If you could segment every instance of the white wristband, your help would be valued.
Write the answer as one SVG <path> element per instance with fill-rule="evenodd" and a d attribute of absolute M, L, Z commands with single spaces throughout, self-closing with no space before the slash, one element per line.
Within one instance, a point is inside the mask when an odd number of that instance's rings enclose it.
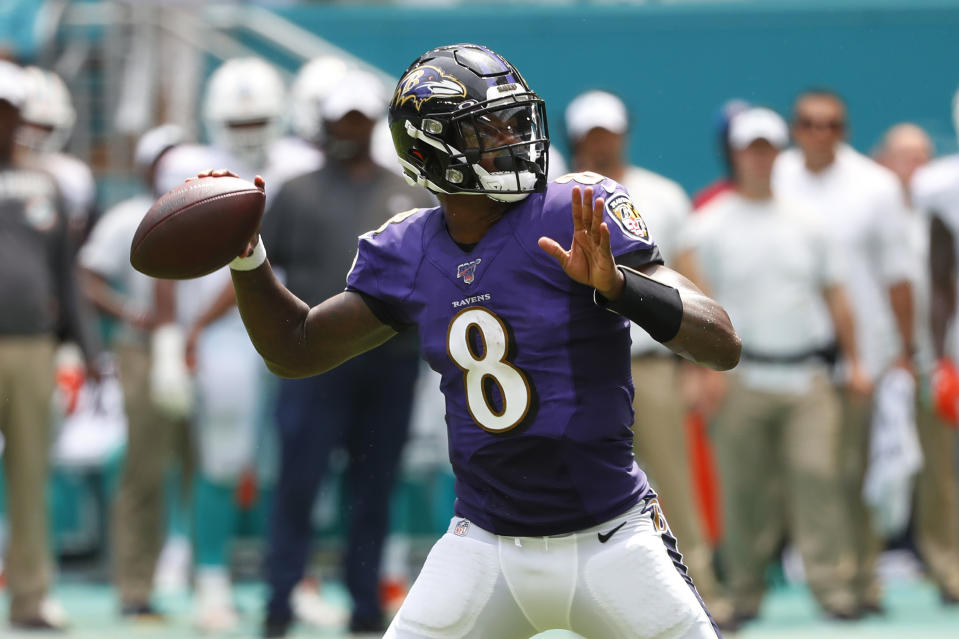
<path fill-rule="evenodd" d="M 247 257 L 235 257 L 229 264 L 230 269 L 238 271 L 248 271 L 256 269 L 265 262 L 267 256 L 262 235 L 258 240 L 251 255 Z"/>

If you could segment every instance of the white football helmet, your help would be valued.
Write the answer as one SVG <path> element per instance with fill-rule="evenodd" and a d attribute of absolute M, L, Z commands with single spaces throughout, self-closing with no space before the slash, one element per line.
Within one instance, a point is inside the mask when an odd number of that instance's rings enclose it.
<path fill-rule="evenodd" d="M 293 131 L 298 137 L 315 144 L 320 143 L 323 130 L 319 106 L 346 75 L 350 66 L 340 58 L 332 56 L 323 56 L 312 60 L 303 65 L 298 72 L 291 89 L 291 124 Z"/>
<path fill-rule="evenodd" d="M 266 147 L 283 133 L 285 101 L 285 87 L 279 72 L 272 66 L 260 58 L 229 59 L 211 75 L 207 87 L 203 108 L 203 118 L 207 133 L 213 145 L 228 151 L 253 170 L 261 168 L 266 156 Z"/>
<path fill-rule="evenodd" d="M 26 80 L 26 98 L 21 113 L 21 124 L 17 133 L 17 142 L 23 146 L 42 152 L 60 152 L 66 145 L 72 132 L 76 119 L 76 114 L 68 88 L 61 78 L 54 72 L 34 66 L 24 67 L 24 76 Z"/>

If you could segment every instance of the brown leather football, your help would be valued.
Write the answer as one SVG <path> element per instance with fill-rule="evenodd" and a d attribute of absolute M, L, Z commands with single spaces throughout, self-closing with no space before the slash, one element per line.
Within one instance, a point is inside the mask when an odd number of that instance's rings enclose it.
<path fill-rule="evenodd" d="M 265 194 L 251 182 L 233 177 L 206 177 L 187 182 L 173 189 L 158 199 L 140 222 L 131 245 L 130 261 L 134 268 L 149 276 L 167 279 L 187 279 L 199 277 L 224 267 L 235 257 L 241 254 L 259 226 L 264 209 Z"/>

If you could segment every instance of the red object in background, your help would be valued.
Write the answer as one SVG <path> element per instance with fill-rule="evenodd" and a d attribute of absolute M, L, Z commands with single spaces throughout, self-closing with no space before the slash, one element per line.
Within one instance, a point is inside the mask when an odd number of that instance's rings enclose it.
<path fill-rule="evenodd" d="M 689 444 L 690 466 L 696 503 L 703 525 L 704 535 L 711 546 L 716 547 L 722 536 L 721 501 L 719 491 L 719 476 L 715 463 L 711 443 L 708 436 L 705 419 L 699 412 L 692 410 L 687 414 L 685 425 Z"/>
<path fill-rule="evenodd" d="M 734 186 L 732 182 L 725 178 L 720 178 L 700 190 L 693 196 L 692 205 L 694 211 L 698 210 L 722 194 L 733 190 Z"/>
<path fill-rule="evenodd" d="M 959 428 L 959 371 L 951 360 L 943 358 L 938 361 L 933 377 L 933 398 L 936 411 L 940 418 L 953 428 Z"/>
<path fill-rule="evenodd" d="M 251 469 L 247 469 L 242 474 L 235 490 L 235 497 L 237 505 L 243 510 L 248 510 L 254 505 L 258 498 L 259 494 L 258 482 L 255 471 Z"/>
<path fill-rule="evenodd" d="M 404 601 L 408 593 L 409 586 L 406 580 L 394 577 L 386 577 L 381 579 L 379 586 L 379 592 L 381 604 L 387 613 L 391 616 L 395 615 Z"/>
<path fill-rule="evenodd" d="M 80 390 L 83 386 L 85 381 L 84 369 L 80 366 L 68 365 L 60 365 L 56 371 L 56 384 L 59 392 L 64 401 L 65 414 L 71 414 L 76 410 Z"/>

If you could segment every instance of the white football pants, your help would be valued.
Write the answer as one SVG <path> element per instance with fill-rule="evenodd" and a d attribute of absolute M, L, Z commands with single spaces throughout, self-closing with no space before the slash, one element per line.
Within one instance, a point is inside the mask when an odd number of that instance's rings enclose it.
<path fill-rule="evenodd" d="M 494 535 L 461 518 L 453 518 L 447 533 L 436 543 L 384 639 L 526 639 L 550 629 L 566 629 L 589 639 L 716 639 L 719 635 L 696 592 L 686 579 L 684 567 L 657 500 L 648 498 L 622 515 L 596 527 L 566 535 L 546 537 L 510 537 Z"/>

